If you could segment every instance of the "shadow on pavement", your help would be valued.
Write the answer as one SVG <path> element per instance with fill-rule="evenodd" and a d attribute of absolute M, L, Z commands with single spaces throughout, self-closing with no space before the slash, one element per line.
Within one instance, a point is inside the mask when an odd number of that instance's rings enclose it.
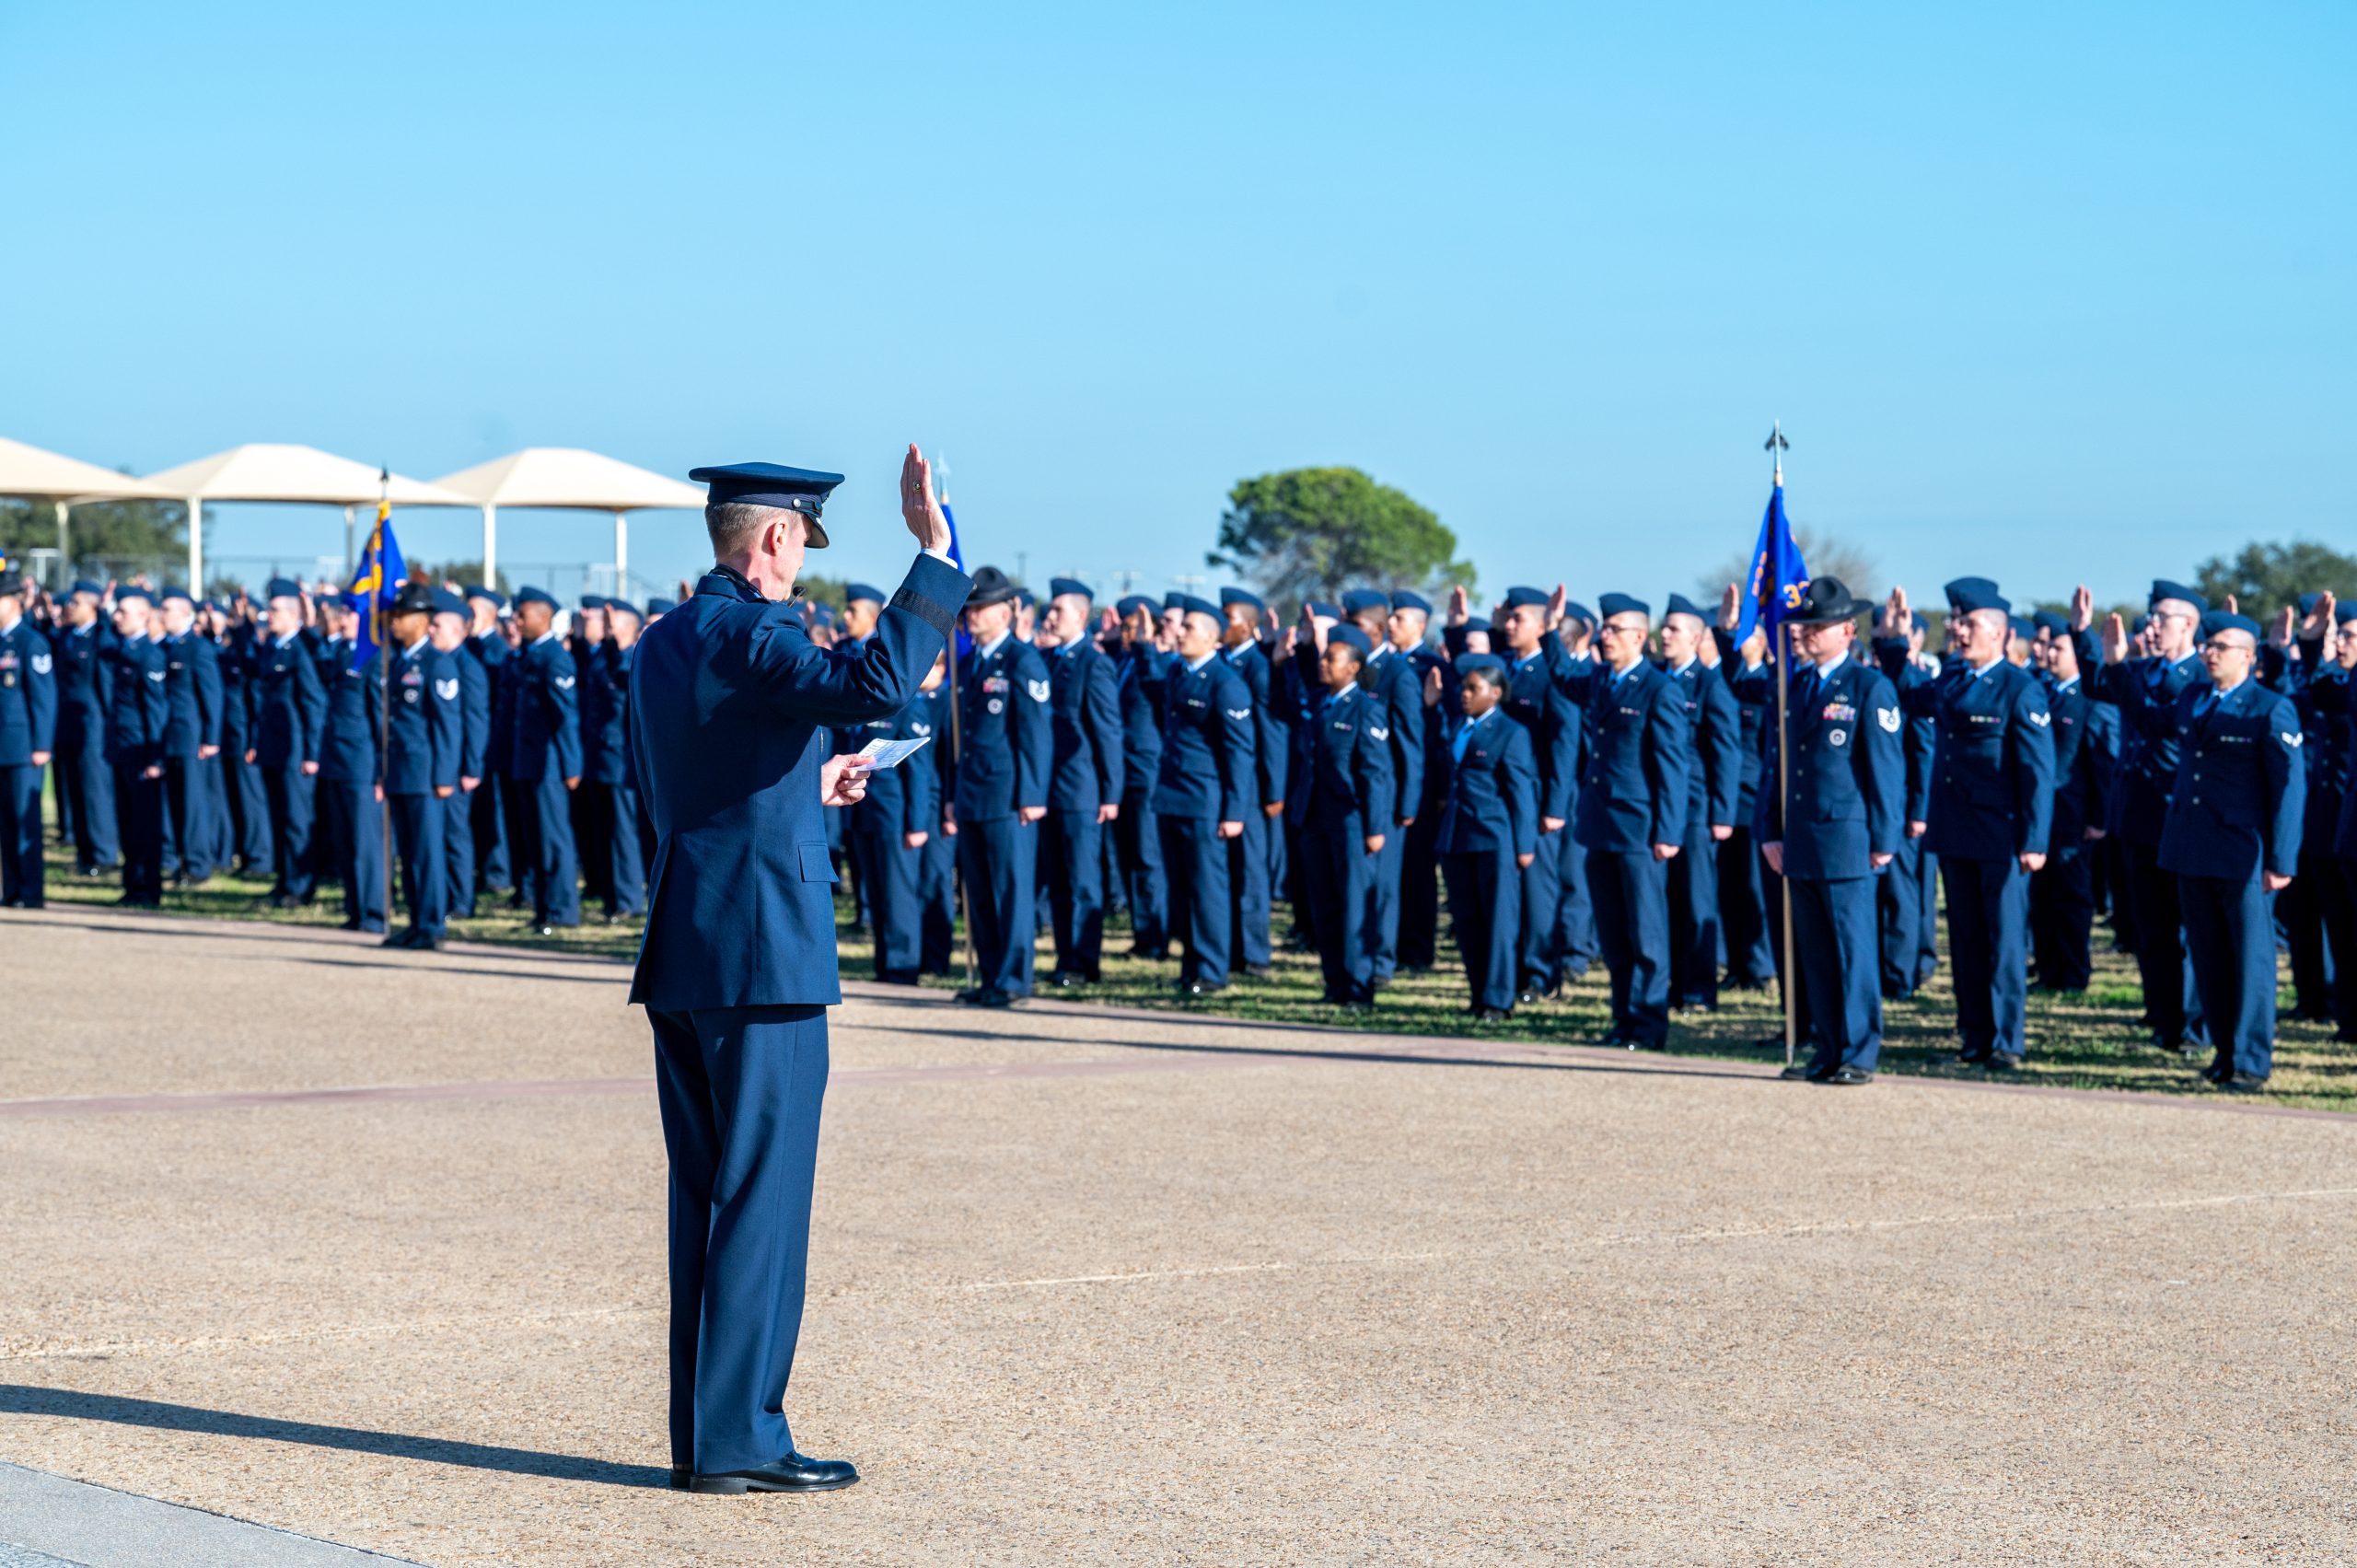
<path fill-rule="evenodd" d="M 614 1463 L 584 1458 L 415 1435 L 255 1416 L 145 1400 L 23 1385 L 0 1384 L 0 1413 L 64 1416 L 159 1430 L 263 1439 L 551 1479 L 650 1488 L 669 1486 L 668 1469 Z"/>

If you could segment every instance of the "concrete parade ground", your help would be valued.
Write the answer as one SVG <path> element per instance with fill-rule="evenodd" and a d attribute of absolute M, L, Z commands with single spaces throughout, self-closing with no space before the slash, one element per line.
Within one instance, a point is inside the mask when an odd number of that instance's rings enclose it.
<path fill-rule="evenodd" d="M 2116 1095 L 1901 1075 L 1855 1092 L 1782 1083 L 1754 1063 L 1611 1052 L 1527 1039 L 1391 1036 L 1081 1004 L 975 1014 L 943 995 L 853 983 L 835 1019 L 806 1323 L 787 1410 L 805 1452 L 858 1461 L 864 1483 L 820 1497 L 695 1497 L 666 1488 L 664 1166 L 644 1020 L 624 1004 L 628 969 L 599 956 L 466 945 L 424 957 L 336 931 L 65 908 L 0 914 L 0 1564 L 415 1562 L 433 1564 L 2329 1563 L 2357 1557 L 2351 1340 L 2357 1279 L 2357 1120 L 2249 1098 Z"/>

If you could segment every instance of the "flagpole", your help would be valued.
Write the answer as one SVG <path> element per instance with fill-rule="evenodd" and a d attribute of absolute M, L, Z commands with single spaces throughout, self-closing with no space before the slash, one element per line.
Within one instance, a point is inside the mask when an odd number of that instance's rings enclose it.
<path fill-rule="evenodd" d="M 391 930 L 393 905 L 393 847 L 389 802 L 381 797 L 388 776 L 387 761 L 389 739 L 389 659 L 387 649 L 387 621 L 384 612 L 387 585 L 383 580 L 385 527 L 389 512 L 389 469 L 380 467 L 380 499 L 373 540 L 379 577 L 371 593 L 371 613 L 377 658 L 379 665 L 380 720 L 377 749 L 377 809 L 382 843 L 383 908 L 388 932 Z"/>
<path fill-rule="evenodd" d="M 1796 991 L 1793 903 L 1789 878 L 1780 867 L 1778 877 L 1781 896 L 1782 968 L 1781 980 L 1786 1069 L 1793 1067 L 1796 1055 Z M 1776 624 L 1776 643 L 1779 820 L 1790 813 L 1788 690 L 1791 638 L 1781 616 Z M 1774 426 L 1769 445 L 1773 461 L 1771 501 L 1782 487 L 1781 451 L 1784 447 L 1780 420 Z"/>

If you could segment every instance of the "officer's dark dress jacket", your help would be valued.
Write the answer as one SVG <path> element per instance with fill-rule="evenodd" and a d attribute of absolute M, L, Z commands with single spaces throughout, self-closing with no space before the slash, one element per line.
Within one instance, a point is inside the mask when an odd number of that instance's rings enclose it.
<path fill-rule="evenodd" d="M 1158 816 L 1240 822 L 1255 804 L 1254 749 L 1256 739 L 1249 692 L 1216 652 L 1198 669 L 1189 670 L 1183 659 L 1172 658 L 1165 678 L 1166 722 L 1161 762 L 1153 806 Z"/>
<path fill-rule="evenodd" d="M 663 1010 L 839 1003 L 832 884 L 819 781 L 832 730 L 900 712 L 916 697 L 971 584 L 947 562 L 921 554 L 882 613 L 868 647 L 855 657 L 813 645 L 795 604 L 768 602 L 740 574 L 720 567 L 706 575 L 688 600 L 650 625 L 634 646 L 629 708 L 635 764 L 656 839 L 646 926 L 630 1000 Z"/>
<path fill-rule="evenodd" d="M 2179 693 L 2177 731 L 2180 738 L 2177 776 L 2159 850 L 2162 865 L 2180 875 L 2249 881 L 2262 870 L 2280 876 L 2295 875 L 2304 826 L 2306 786 L 2297 712 L 2291 701 L 2248 677 L 2231 692 L 2204 703 L 2215 687 L 2204 684 Z"/>
<path fill-rule="evenodd" d="M 922 692 L 896 714 L 879 716 L 842 731 L 840 745 L 855 752 L 873 741 L 926 740 L 928 745 L 896 767 L 870 772 L 865 797 L 851 808 L 851 830 L 856 836 L 886 838 L 896 847 L 908 833 L 937 833 L 940 830 L 940 753 L 946 751 L 947 736 L 935 734 L 934 706 Z"/>
<path fill-rule="evenodd" d="M 2108 795 L 2110 736 L 2118 722 L 2118 711 L 2110 705 L 2095 702 L 2084 693 L 2084 681 L 2075 680 L 2066 688 L 2049 687 L 2048 703 L 2052 722 L 2056 784 L 2049 842 L 2050 852 L 2058 853 L 2084 846 L 2087 827 L 2103 827 Z"/>
<path fill-rule="evenodd" d="M 332 673 L 320 741 L 319 778 L 350 784 L 379 782 L 378 762 L 381 740 L 383 695 L 378 685 L 384 654 L 380 648 L 363 665 L 354 668 L 348 662 Z M 350 643 L 336 644 L 348 656 L 354 649 Z"/>
<path fill-rule="evenodd" d="M 1094 813 L 1102 804 L 1120 804 L 1126 780 L 1124 735 L 1113 661 L 1091 643 L 1086 641 L 1070 652 L 1059 648 L 1044 656 L 1051 678 L 1051 761 L 1046 804 L 1053 810 Z"/>
<path fill-rule="evenodd" d="M 1366 668 L 1373 675 L 1362 676 L 1363 686 L 1381 697 L 1388 708 L 1388 727 L 1392 733 L 1396 807 L 1395 818 L 1415 817 L 1423 796 L 1425 713 L 1419 672 L 1412 660 L 1379 643 Z"/>
<path fill-rule="evenodd" d="M 1782 842 L 1784 875 L 1797 880 L 1844 880 L 1871 875 L 1871 854 L 1896 854 L 1906 821 L 1901 709 L 1889 679 L 1852 655 L 1825 676 L 1808 665 L 1790 679 L 1786 722 L 1793 755 L 1782 798 L 1777 787 L 1780 761 L 1778 729 L 1772 719 L 1763 726 L 1766 749 L 1752 832 L 1760 843 Z"/>
<path fill-rule="evenodd" d="M 489 702 L 489 728 L 482 765 L 488 773 L 510 776 L 513 738 L 515 689 L 510 679 L 516 670 L 515 651 L 510 649 L 503 637 L 496 633 L 469 636 L 465 646 L 482 668 L 487 679 Z"/>
<path fill-rule="evenodd" d="M 961 749 L 955 768 L 954 814 L 958 823 L 989 821 L 1016 815 L 1019 807 L 1046 807 L 1053 743 L 1050 705 L 1054 685 L 1038 650 L 1007 632 L 987 654 L 979 645 L 963 662 L 958 687 Z"/>
<path fill-rule="evenodd" d="M 1676 671 L 1665 671 L 1681 694 L 1694 749 L 1694 764 L 1690 773 L 1687 825 L 1689 830 L 1709 826 L 1732 826 L 1736 820 L 1743 770 L 1743 728 L 1738 705 L 1722 672 L 1696 657 Z"/>
<path fill-rule="evenodd" d="M 1353 852 L 1365 836 L 1398 831 L 1388 816 L 1394 797 L 1389 733 L 1381 703 L 1355 685 L 1329 694 L 1315 714 L 1302 720 L 1309 728 L 1309 752 L 1302 776 L 1288 783 L 1288 816 L 1298 800 L 1298 822 L 1307 831 L 1345 839 Z"/>
<path fill-rule="evenodd" d="M 551 774 L 566 779 L 580 777 L 585 764 L 579 726 L 576 668 L 569 652 L 552 633 L 523 647 L 511 664 L 512 697 L 510 738 L 507 756 L 512 778 L 532 783 Z"/>
<path fill-rule="evenodd" d="M 254 658 L 254 720 L 251 744 L 259 766 L 281 769 L 318 761 L 325 714 L 325 697 L 316 660 L 299 634 L 283 641 L 267 635 L 258 644 Z"/>
<path fill-rule="evenodd" d="M 420 796 L 459 784 L 464 739 L 462 706 L 463 684 L 453 656 L 435 649 L 429 639 L 421 639 L 414 650 L 396 650 L 392 655 L 389 738 L 384 784 L 388 796 Z"/>
<path fill-rule="evenodd" d="M 460 744 L 459 771 L 462 778 L 481 780 L 486 773 L 491 736 L 491 671 L 481 662 L 470 641 L 447 656 L 459 682 Z"/>
<path fill-rule="evenodd" d="M 109 761 L 143 769 L 160 764 L 167 716 L 165 657 L 161 646 L 147 636 L 125 637 L 118 635 L 110 640 L 106 649 L 110 697 L 107 716 L 106 755 Z"/>
<path fill-rule="evenodd" d="M 581 645 L 573 655 L 577 680 L 576 703 L 582 747 L 581 776 L 585 782 L 609 784 L 627 783 L 621 670 L 617 661 L 618 651 L 610 642 Z"/>
<path fill-rule="evenodd" d="M 1538 771 L 1538 807 L 1541 818 L 1569 822 L 1577 797 L 1583 716 L 1557 687 L 1542 648 L 1523 661 L 1509 656 L 1509 676 L 1503 704 L 1505 713 L 1528 734 Z"/>
<path fill-rule="evenodd" d="M 221 746 L 228 761 L 242 761 L 244 751 L 251 746 L 255 690 L 256 629 L 242 621 L 229 627 L 216 646 L 222 697 Z"/>
<path fill-rule="evenodd" d="M 1538 773 L 1527 730 L 1500 707 L 1471 725 L 1463 755 L 1452 766 L 1448 793 L 1441 805 L 1434 853 L 1446 854 L 1504 851 L 1516 855 L 1535 854 L 1538 833 Z"/>
<path fill-rule="evenodd" d="M 56 669 L 50 639 L 27 619 L 20 619 L 11 630 L 0 633 L 0 766 L 29 765 L 34 752 L 54 752 L 58 712 Z"/>
<path fill-rule="evenodd" d="M 2045 685 L 2038 677 L 2002 659 L 1978 676 L 1961 660 L 1950 660 L 1936 677 L 1929 676 L 1904 657 L 1904 645 L 1885 638 L 1876 643 L 1906 711 L 1931 718 L 1938 729 L 1924 849 L 1944 857 L 1998 860 L 2047 852 L 2050 838 L 2055 774 L 2054 742 Z"/>
<path fill-rule="evenodd" d="M 1543 648 L 1558 689 L 1584 712 L 1585 770 L 1575 805 L 1574 839 L 1584 848 L 1627 854 L 1684 841 L 1689 802 L 1692 748 L 1681 691 L 1664 672 L 1642 659 L 1620 679 L 1603 660 L 1573 660 L 1550 635 Z"/>
<path fill-rule="evenodd" d="M 2180 696 L 2188 690 L 2207 686 L 2210 680 L 2197 654 L 2173 663 L 2158 658 L 2141 658 L 2101 667 L 2092 679 L 2082 679 L 2090 697 L 2115 704 L 2120 713 L 2121 757 L 2112 797 L 2110 829 L 2133 844 L 2159 845 L 2178 770 Z"/>
<path fill-rule="evenodd" d="M 1246 643 L 1219 654 L 1243 682 L 1251 700 L 1255 738 L 1255 772 L 1258 805 L 1266 806 L 1283 801 L 1287 786 L 1290 738 L 1284 721 L 1272 700 L 1273 679 L 1271 662 L 1257 644 Z"/>
<path fill-rule="evenodd" d="M 161 644 L 165 655 L 167 717 L 163 751 L 168 758 L 196 759 L 201 747 L 217 747 L 221 743 L 223 691 L 216 647 L 192 629 L 177 635 L 168 635 Z"/>
<path fill-rule="evenodd" d="M 59 703 L 54 748 L 61 753 L 79 752 L 88 737 L 104 738 L 106 689 L 101 679 L 104 645 L 115 633 L 98 621 L 79 631 L 61 624 L 52 635 Z"/>

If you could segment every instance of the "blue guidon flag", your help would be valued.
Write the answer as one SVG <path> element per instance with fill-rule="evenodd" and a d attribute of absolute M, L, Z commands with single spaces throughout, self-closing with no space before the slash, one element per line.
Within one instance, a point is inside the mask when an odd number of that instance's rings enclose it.
<path fill-rule="evenodd" d="M 384 615 L 406 573 L 405 563 L 389 520 L 389 501 L 380 498 L 375 523 L 344 599 L 360 618 L 354 635 L 354 669 L 363 668 L 385 639 Z"/>
<path fill-rule="evenodd" d="M 1752 556 L 1747 589 L 1742 599 L 1736 642 L 1746 641 L 1756 628 L 1764 631 L 1776 647 L 1776 633 L 1785 616 L 1798 607 L 1807 575 L 1799 548 L 1794 540 L 1786 515 L 1780 464 Z"/>

